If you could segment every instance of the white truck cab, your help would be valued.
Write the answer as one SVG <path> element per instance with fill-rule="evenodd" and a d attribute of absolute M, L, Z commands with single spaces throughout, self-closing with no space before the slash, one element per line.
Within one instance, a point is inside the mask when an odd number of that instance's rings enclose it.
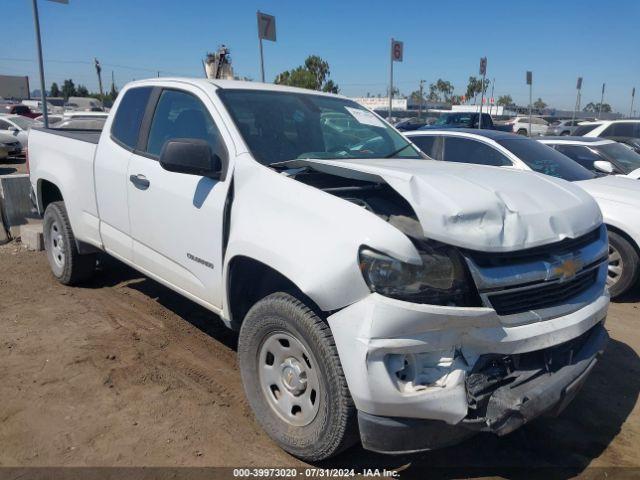
<path fill-rule="evenodd" d="M 562 180 L 490 167 L 447 164 L 426 159 L 417 148 L 377 115 L 347 98 L 307 90 L 248 82 L 184 79 L 155 79 L 130 83 L 122 90 L 101 133 L 35 129 L 30 134 L 31 181 L 38 209 L 43 212 L 46 250 L 54 276 L 67 285 L 81 282 L 93 274 L 96 252 L 106 252 L 217 314 L 239 333 L 238 360 L 247 397 L 260 425 L 287 451 L 310 462 L 330 457 L 360 439 L 366 449 L 390 453 L 429 449 L 456 442 L 481 430 L 504 435 L 540 415 L 557 413 L 569 403 L 595 364 L 607 338 L 604 323 L 610 298 L 604 284 L 607 276 L 607 235 L 597 203 L 583 190 Z"/>

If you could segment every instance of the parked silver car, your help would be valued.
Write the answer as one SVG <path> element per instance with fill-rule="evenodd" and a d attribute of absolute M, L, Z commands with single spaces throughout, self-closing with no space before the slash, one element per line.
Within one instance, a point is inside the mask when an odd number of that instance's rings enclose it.
<path fill-rule="evenodd" d="M 563 120 L 557 120 L 550 123 L 547 129 L 546 135 L 551 136 L 561 136 L 572 135 L 575 130 L 580 123 L 584 121 L 580 119 L 573 120 L 569 119 Z"/>

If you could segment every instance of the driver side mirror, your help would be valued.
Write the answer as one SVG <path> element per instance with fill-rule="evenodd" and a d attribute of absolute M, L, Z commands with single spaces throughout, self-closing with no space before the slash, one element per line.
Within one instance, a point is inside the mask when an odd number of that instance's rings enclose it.
<path fill-rule="evenodd" d="M 176 138 L 166 141 L 161 151 L 159 160 L 161 167 L 168 171 L 179 173 L 203 176 L 218 179 L 224 176 L 224 163 L 220 156 L 212 152 L 209 143 L 201 139 L 185 138 Z"/>
<path fill-rule="evenodd" d="M 614 172 L 614 168 L 611 162 L 602 160 L 598 160 L 593 163 L 593 166 L 597 171 L 608 174 L 612 174 Z"/>

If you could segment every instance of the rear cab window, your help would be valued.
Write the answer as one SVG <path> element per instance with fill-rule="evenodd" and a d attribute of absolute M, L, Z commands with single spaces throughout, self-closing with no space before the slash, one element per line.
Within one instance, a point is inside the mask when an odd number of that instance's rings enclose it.
<path fill-rule="evenodd" d="M 138 140 L 140 128 L 150 95 L 152 91 L 153 87 L 136 87 L 126 91 L 116 111 L 114 119 L 111 128 L 111 138 L 125 148 L 132 149 L 136 148 Z"/>

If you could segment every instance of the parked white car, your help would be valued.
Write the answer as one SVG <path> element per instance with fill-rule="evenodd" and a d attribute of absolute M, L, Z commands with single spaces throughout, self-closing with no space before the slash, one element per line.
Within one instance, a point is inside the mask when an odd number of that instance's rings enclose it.
<path fill-rule="evenodd" d="M 609 232 L 609 268 L 607 281 L 612 297 L 620 296 L 635 285 L 639 276 L 640 226 L 640 182 L 632 179 L 614 176 L 598 177 L 574 161 L 550 147 L 534 140 L 496 131 L 465 130 L 461 131 L 426 131 L 408 132 L 406 136 L 432 158 L 452 162 L 488 165 L 520 170 L 533 171 L 573 182 L 594 197 L 599 205 Z M 540 194 L 532 191 L 538 200 Z"/>
<path fill-rule="evenodd" d="M 574 131 L 573 136 L 616 138 L 640 138 L 640 120 L 612 120 L 610 121 L 604 121 L 582 122 L 578 128 Z"/>
<path fill-rule="evenodd" d="M 0 130 L 0 143 L 7 154 L 7 156 L 16 156 L 21 155 L 23 151 L 21 143 L 17 140 L 15 136 L 11 133 Z"/>
<path fill-rule="evenodd" d="M 590 137 L 540 137 L 538 141 L 554 148 L 594 173 L 599 174 L 625 176 L 634 179 L 640 179 L 640 154 L 628 146 L 606 138 Z"/>
<path fill-rule="evenodd" d="M 534 116 L 531 117 L 531 124 L 529 116 L 518 116 L 504 123 L 504 125 L 511 126 L 513 133 L 526 136 L 531 136 L 546 135 L 549 124 L 542 118 Z"/>
<path fill-rule="evenodd" d="M 227 325 L 239 330 L 239 367 L 248 401 L 265 431 L 288 452 L 312 462 L 338 453 L 360 439 L 366 449 L 397 453 L 432 448 L 460 441 L 480 430 L 506 434 L 544 413 L 556 414 L 570 402 L 594 366 L 607 338 L 604 323 L 608 306 L 606 231 L 596 202 L 581 189 L 562 180 L 512 171 L 428 161 L 409 141 L 373 112 L 346 98 L 303 89 L 261 83 L 198 79 L 155 79 L 130 83 L 122 89 L 101 133 L 33 129 L 30 140 L 31 183 L 39 212 L 43 212 L 44 240 L 52 273 L 63 284 L 81 283 L 94 273 L 96 252 L 106 252 L 220 316 Z"/>
<path fill-rule="evenodd" d="M 0 131 L 12 135 L 20 144 L 23 149 L 28 147 L 28 137 L 29 129 L 33 126 L 38 126 L 42 124 L 31 118 L 19 115 L 10 115 L 0 114 Z"/>

